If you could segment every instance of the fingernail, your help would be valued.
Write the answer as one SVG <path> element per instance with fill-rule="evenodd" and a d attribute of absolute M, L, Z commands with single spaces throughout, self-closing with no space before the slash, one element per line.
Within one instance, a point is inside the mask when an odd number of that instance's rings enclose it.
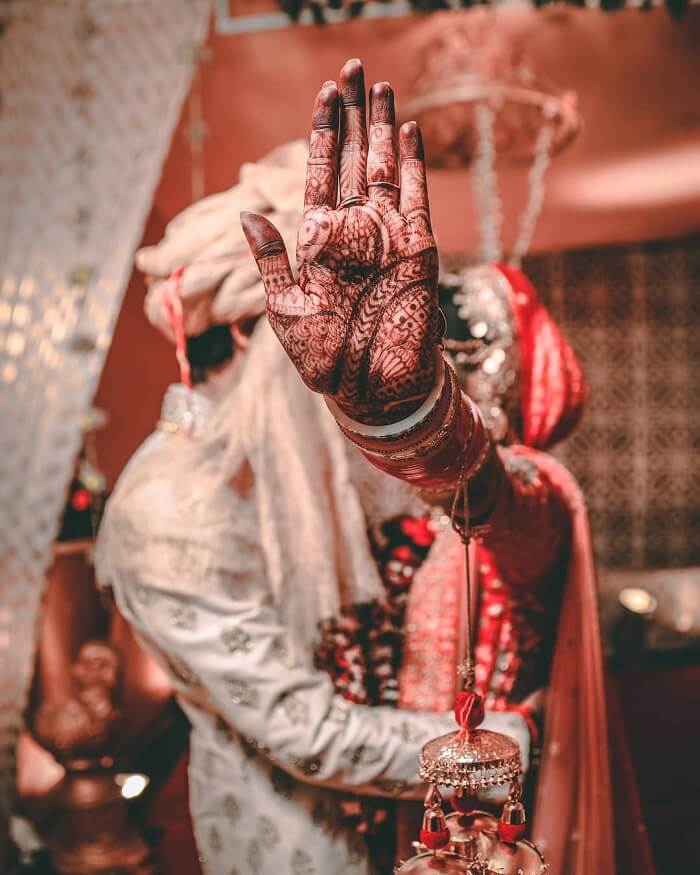
<path fill-rule="evenodd" d="M 357 104 L 363 106 L 365 102 L 364 73 L 360 59 L 355 58 L 347 61 L 341 70 L 340 75 L 341 91 L 343 102 L 347 105 Z"/>
<path fill-rule="evenodd" d="M 263 216 L 250 212 L 242 211 L 240 215 L 241 225 L 247 240 L 256 258 L 266 255 L 277 254 L 283 250 L 283 245 L 279 239 L 279 235 L 273 224 Z"/>
<path fill-rule="evenodd" d="M 320 93 L 314 105 L 312 116 L 312 127 L 315 129 L 325 128 L 333 126 L 337 120 L 338 108 L 338 93 L 334 83 L 333 87 L 323 88 Z"/>
<path fill-rule="evenodd" d="M 393 91 L 387 82 L 383 82 L 374 84 L 371 90 L 371 97 L 370 102 L 372 121 L 375 123 L 389 123 L 393 124 L 395 120 L 394 99 Z"/>
<path fill-rule="evenodd" d="M 406 157 L 424 158 L 424 152 L 421 133 L 416 121 L 408 121 L 401 126 L 399 133 L 399 138 L 402 145 L 402 154 Z"/>

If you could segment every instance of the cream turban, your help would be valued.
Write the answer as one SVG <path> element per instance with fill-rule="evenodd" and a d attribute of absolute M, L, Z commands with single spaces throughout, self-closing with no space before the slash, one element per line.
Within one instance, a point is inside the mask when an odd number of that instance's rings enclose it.
<path fill-rule="evenodd" d="M 147 275 L 149 288 L 145 303 L 145 312 L 150 322 L 174 342 L 174 336 L 165 305 L 165 292 L 171 272 L 183 266 L 180 290 L 184 316 L 185 333 L 189 336 L 200 334 L 213 324 L 229 324 L 261 314 L 265 309 L 265 294 L 258 270 L 241 229 L 239 215 L 242 210 L 266 214 L 280 230 L 290 252 L 294 252 L 299 219 L 301 215 L 308 145 L 300 140 L 279 147 L 257 162 L 241 166 L 239 183 L 228 190 L 203 199 L 191 205 L 169 223 L 162 241 L 157 245 L 140 249 L 136 255 L 136 266 Z"/>

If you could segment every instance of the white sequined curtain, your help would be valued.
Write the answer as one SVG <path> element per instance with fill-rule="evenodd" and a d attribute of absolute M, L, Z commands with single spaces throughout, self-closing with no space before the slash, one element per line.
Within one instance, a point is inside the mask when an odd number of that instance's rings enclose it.
<path fill-rule="evenodd" d="M 45 2 L 15 0 L 0 7 L 0 315 L 0 856 L 14 787 L 14 750 L 32 669 L 35 629 L 45 573 L 80 439 L 78 420 L 93 396 L 151 201 L 208 26 L 210 0 L 53 0 Z"/>

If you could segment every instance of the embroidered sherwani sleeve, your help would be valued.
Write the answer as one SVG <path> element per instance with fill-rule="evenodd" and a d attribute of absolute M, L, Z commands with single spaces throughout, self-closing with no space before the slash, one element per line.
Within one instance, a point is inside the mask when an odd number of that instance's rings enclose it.
<path fill-rule="evenodd" d="M 147 611 L 138 610 L 138 623 L 143 637 L 175 675 L 185 679 L 191 689 L 183 694 L 206 698 L 204 706 L 215 710 L 234 730 L 291 775 L 301 780 L 365 794 L 396 795 L 420 798 L 425 790 L 418 777 L 418 754 L 424 741 L 455 728 L 452 714 L 409 713 L 389 708 L 358 706 L 334 694 L 331 681 L 323 672 L 288 664 L 285 654 L 285 630 L 272 606 L 220 597 L 194 598 L 176 593 L 160 593 Z M 527 733 L 518 715 L 492 715 L 499 728 L 517 736 L 524 747 L 523 758 L 527 762 Z M 129 615 L 135 613 L 122 591 L 122 606 Z M 177 653 L 177 665 L 166 655 Z"/>

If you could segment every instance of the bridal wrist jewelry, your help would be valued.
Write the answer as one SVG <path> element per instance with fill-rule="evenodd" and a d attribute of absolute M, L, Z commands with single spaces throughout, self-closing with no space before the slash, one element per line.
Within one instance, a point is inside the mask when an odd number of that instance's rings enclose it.
<path fill-rule="evenodd" d="M 353 419 L 343 412 L 336 402 L 328 396 L 324 396 L 325 403 L 344 432 L 360 438 L 376 439 L 380 441 L 399 440 L 416 430 L 430 417 L 439 401 L 444 390 L 446 365 L 440 349 L 436 347 L 435 354 L 435 366 L 436 380 L 435 385 L 418 409 L 408 416 L 397 422 L 384 425 L 373 425 L 362 423 Z"/>
<path fill-rule="evenodd" d="M 484 465 L 490 449 L 490 442 L 479 412 L 461 392 L 455 373 L 444 360 L 440 350 L 436 348 L 436 385 L 418 410 L 399 422 L 381 426 L 366 425 L 353 420 L 341 411 L 332 400 L 326 398 L 326 403 L 335 416 L 342 431 L 363 453 L 374 466 L 409 483 L 422 491 L 438 493 L 453 490 L 456 482 L 472 476 Z"/>

